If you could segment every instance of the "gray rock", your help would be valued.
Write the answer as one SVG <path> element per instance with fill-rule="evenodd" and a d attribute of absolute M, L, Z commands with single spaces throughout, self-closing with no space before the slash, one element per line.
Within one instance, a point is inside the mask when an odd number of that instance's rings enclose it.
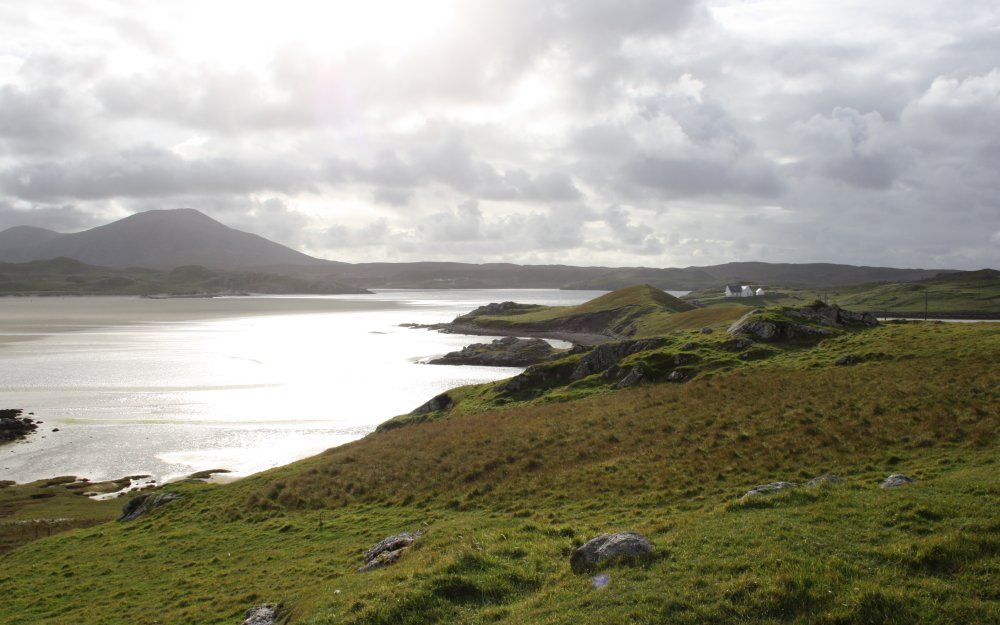
<path fill-rule="evenodd" d="M 667 380 L 671 382 L 683 382 L 686 378 L 685 374 L 679 370 L 674 370 L 667 376 Z"/>
<path fill-rule="evenodd" d="M 442 393 L 428 401 L 412 411 L 412 414 L 426 414 L 442 410 L 448 410 L 454 406 L 454 401 L 448 393 Z"/>
<path fill-rule="evenodd" d="M 570 376 L 571 380 L 579 380 L 594 374 L 602 372 L 610 368 L 626 357 L 639 352 L 655 349 L 662 346 L 666 343 L 665 339 L 648 339 L 632 340 L 603 344 L 594 348 L 580 359 Z"/>
<path fill-rule="evenodd" d="M 402 532 L 402 533 L 387 537 L 365 552 L 363 565 L 356 570 L 359 572 L 366 572 L 390 565 L 398 561 L 408 548 L 421 536 L 421 532 Z"/>
<path fill-rule="evenodd" d="M 650 556 L 653 552 L 653 546 L 649 539 L 635 532 L 622 532 L 624 533 L 604 534 L 592 539 L 574 551 L 570 559 L 570 565 L 573 571 L 579 572 L 587 570 L 602 564 L 607 564 L 623 560 L 636 560 Z"/>
<path fill-rule="evenodd" d="M 881 484 L 881 488 L 894 488 L 914 483 L 916 480 L 900 473 L 895 473 L 888 476 Z"/>
<path fill-rule="evenodd" d="M 644 380 L 645 376 L 642 369 L 638 366 L 632 368 L 615 386 L 616 389 L 622 389 L 637 385 Z"/>
<path fill-rule="evenodd" d="M 697 348 L 697 344 L 693 342 L 689 342 L 684 344 L 681 348 L 683 350 L 693 350 Z"/>
<path fill-rule="evenodd" d="M 815 487 L 825 483 L 833 484 L 842 483 L 844 479 L 834 474 L 827 473 L 810 479 L 806 482 L 806 486 Z"/>
<path fill-rule="evenodd" d="M 756 486 L 746 492 L 743 496 L 744 499 L 770 494 L 788 489 L 797 488 L 799 484 L 791 482 L 780 481 L 772 483 Z"/>
<path fill-rule="evenodd" d="M 835 362 L 836 365 L 841 366 L 848 366 L 856 364 L 861 362 L 860 358 L 852 354 L 846 354 L 839 357 Z"/>
<path fill-rule="evenodd" d="M 123 508 L 122 514 L 118 519 L 119 522 L 125 522 L 134 520 L 148 513 L 154 509 L 183 497 L 176 493 L 165 492 L 163 493 L 149 493 L 137 496 L 128 501 Z"/>
<path fill-rule="evenodd" d="M 245 619 L 241 625 L 277 625 L 279 614 L 281 610 L 281 606 L 277 604 L 263 604 L 254 607 L 247 611 L 245 615 Z"/>
<path fill-rule="evenodd" d="M 702 327 L 700 331 L 703 334 L 709 334 L 713 333 L 713 329 L 710 327 Z"/>
<path fill-rule="evenodd" d="M 442 357 L 430 361 L 430 364 L 451 365 L 469 365 L 492 366 L 526 367 L 552 358 L 558 352 L 549 343 L 541 339 L 533 338 L 520 338 L 511 336 L 494 340 L 490 343 L 478 343 L 467 346 L 459 351 L 449 353 Z"/>

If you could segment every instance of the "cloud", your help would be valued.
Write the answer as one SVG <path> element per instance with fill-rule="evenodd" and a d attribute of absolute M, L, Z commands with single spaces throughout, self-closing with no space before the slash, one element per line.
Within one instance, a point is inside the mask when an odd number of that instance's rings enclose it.
<path fill-rule="evenodd" d="M 995 37 L 1000 7 L 983 1 L 941 8 L 889 0 L 876 6 L 725 0 L 557 0 L 553 2 L 429 0 L 419 4 L 382 0 L 353 5 L 289 0 L 286 4 L 139 0 L 120 6 L 62 0 L 0 10 L 0 224 L 29 223 L 64 229 L 82 228 L 141 209 L 193 206 L 238 227 L 341 260 L 402 259 L 685 265 L 741 260 L 818 261 L 970 268 L 997 264 L 996 232 L 1000 232 L 1000 41 Z"/>

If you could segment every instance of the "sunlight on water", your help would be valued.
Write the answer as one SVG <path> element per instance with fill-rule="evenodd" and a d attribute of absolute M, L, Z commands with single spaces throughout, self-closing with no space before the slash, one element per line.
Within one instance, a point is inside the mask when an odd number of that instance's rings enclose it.
<path fill-rule="evenodd" d="M 103 480 L 141 472 L 168 479 L 204 469 L 223 468 L 246 474 L 287 463 L 363 436 L 388 417 L 407 412 L 447 388 L 508 377 L 520 370 L 509 368 L 431 366 L 419 361 L 486 339 L 398 327 L 404 322 L 429 323 L 445 321 L 480 304 L 508 299 L 549 304 L 574 304 L 594 297 L 596 292 L 534 290 L 488 291 L 383 291 L 374 295 L 303 298 L 272 297 L 204 300 L 149 300 L 118 298 L 57 298 L 31 301 L 34 326 L 17 315 L 27 302 L 0 301 L 0 335 L 31 335 L 30 339 L 0 343 L 0 384 L 3 406 L 33 411 L 45 424 L 30 441 L 0 448 L 0 478 L 24 481 L 68 473 Z M 75 331 L 46 332 L 59 324 Z"/>

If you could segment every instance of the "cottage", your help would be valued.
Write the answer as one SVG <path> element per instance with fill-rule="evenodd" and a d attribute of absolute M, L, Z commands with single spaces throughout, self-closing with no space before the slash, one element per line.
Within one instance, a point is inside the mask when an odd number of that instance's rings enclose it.
<path fill-rule="evenodd" d="M 753 288 L 748 285 L 730 285 L 726 284 L 724 293 L 726 298 L 739 297 L 752 297 L 756 294 Z"/>
<path fill-rule="evenodd" d="M 755 291 L 755 296 L 763 296 L 767 293 L 766 292 L 762 287 L 758 287 Z"/>

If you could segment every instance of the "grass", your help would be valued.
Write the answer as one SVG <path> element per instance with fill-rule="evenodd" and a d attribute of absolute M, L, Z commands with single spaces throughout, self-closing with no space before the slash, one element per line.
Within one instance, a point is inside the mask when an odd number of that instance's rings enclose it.
<path fill-rule="evenodd" d="M 0 622 L 11 625 L 81 623 L 232 624 L 254 603 L 277 600 L 288 606 L 291 623 L 369 625 L 451 623 L 556 624 L 660 623 L 701 624 L 1000 623 L 1000 599 L 995 584 L 1000 568 L 997 431 L 1000 424 L 1000 335 L 995 324 L 913 324 L 849 333 L 683 384 L 656 384 L 568 400 L 508 405 L 376 434 L 308 459 L 225 485 L 184 483 L 168 487 L 186 496 L 133 523 L 102 523 L 35 540 L 0 557 Z M 601 532 L 636 529 L 654 541 L 656 557 L 639 565 L 604 568 L 611 583 L 598 590 L 589 575 L 572 574 L 567 561 L 573 548 Z M 388 534 L 418 528 L 427 532 L 396 566 L 366 574 L 355 573 L 364 550 Z M 738 498 L 752 485 L 779 480 L 802 481 L 829 471 L 845 477 L 844 483 L 797 489 L 744 504 Z M 877 483 L 892 471 L 916 477 L 914 485 L 883 491 Z M 883 355 L 850 368 L 832 365 L 843 351 Z M 17 515 L 38 515 L 41 509 L 22 507 Z"/>
<path fill-rule="evenodd" d="M 661 319 L 680 313 L 695 310 L 695 306 L 649 285 L 640 285 L 617 290 L 576 306 L 536 306 L 531 310 L 514 314 L 496 315 L 467 315 L 457 318 L 457 322 L 475 325 L 486 328 L 520 328 L 534 330 L 556 330 L 579 331 L 612 336 L 634 336 L 641 325 L 651 323 L 650 319 Z"/>
<path fill-rule="evenodd" d="M 735 300 L 723 297 L 721 290 L 701 291 L 689 294 L 685 299 L 697 301 L 699 305 L 713 307 L 720 305 L 767 306 L 777 304 L 789 306 L 801 306 L 818 299 L 850 309 L 880 313 L 887 311 L 896 314 L 922 315 L 925 310 L 925 299 L 928 313 L 963 313 L 1000 315 L 1000 271 L 986 269 L 978 271 L 953 273 L 915 282 L 858 285 L 825 289 L 814 289 L 767 287 L 765 296 Z"/>

